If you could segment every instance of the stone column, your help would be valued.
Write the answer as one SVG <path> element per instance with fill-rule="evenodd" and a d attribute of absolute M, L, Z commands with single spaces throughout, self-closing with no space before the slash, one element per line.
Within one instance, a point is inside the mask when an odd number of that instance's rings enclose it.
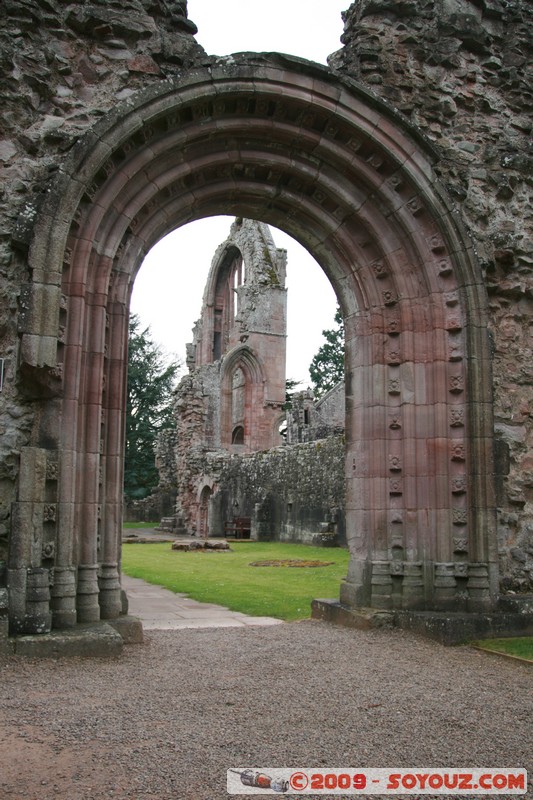
<path fill-rule="evenodd" d="M 100 618 L 100 611 L 98 603 L 98 565 L 79 565 L 78 571 L 76 605 L 77 609 L 77 620 L 82 623 L 97 622 Z"/>
<path fill-rule="evenodd" d="M 73 627 L 76 623 L 76 569 L 72 566 L 56 566 L 53 571 L 53 582 L 51 593 L 52 624 L 54 628 L 60 629 Z"/>
<path fill-rule="evenodd" d="M 98 545 L 99 489 L 101 454 L 103 448 L 102 433 L 102 400 L 105 335 L 105 309 L 96 301 L 93 305 L 88 304 L 89 311 L 86 324 L 87 338 L 85 380 L 82 390 L 83 403 L 81 413 L 83 421 L 83 436 L 84 451 L 79 460 L 78 484 L 81 491 L 81 501 L 78 514 L 80 537 L 79 545 L 80 563 L 78 570 L 77 603 L 77 622 L 94 622 L 100 619 L 98 572 Z"/>
<path fill-rule="evenodd" d="M 77 429 L 80 417 L 79 400 L 79 387 L 83 361 L 81 342 L 83 337 L 83 326 L 85 315 L 85 303 L 83 297 L 71 296 L 62 302 L 62 310 L 65 342 L 62 346 L 64 395 L 62 403 L 62 416 L 58 484 L 58 518 L 56 542 L 56 554 L 51 602 L 53 627 L 59 629 L 70 628 L 76 625 L 77 619 L 76 601 L 78 546 L 75 533 L 78 529 L 77 515 L 80 496 L 79 465 L 80 455 L 77 448 Z M 69 250 L 65 257 L 65 262 L 68 267 L 72 256 Z"/>
<path fill-rule="evenodd" d="M 51 622 L 49 603 L 50 599 L 50 570 L 41 568 L 43 537 L 43 527 L 45 516 L 46 450 L 38 448 L 27 447 L 22 449 L 20 460 L 19 499 L 12 509 L 12 530 L 10 547 L 8 577 L 11 629 L 11 633 L 43 633 L 50 630 Z"/>
<path fill-rule="evenodd" d="M 100 617 L 103 619 L 114 619 L 118 617 L 122 611 L 121 588 L 117 562 L 111 563 L 104 563 L 100 565 L 98 578 L 99 594 Z"/>
<path fill-rule="evenodd" d="M 51 572 L 51 591 L 50 606 L 52 614 L 52 627 L 61 629 L 73 627 L 76 623 L 76 609 L 75 605 L 76 589 L 76 571 L 72 563 L 72 529 L 69 525 L 69 514 L 70 504 L 64 503 L 58 503 L 53 506 L 49 506 L 49 516 L 53 518 L 55 538 L 53 544 L 49 542 L 43 549 L 43 554 L 48 549 L 53 555 L 53 568 Z M 47 477 L 49 487 L 53 489 L 57 497 L 58 488 L 62 485 L 61 478 L 62 470 L 71 473 L 70 464 L 71 460 L 66 453 L 48 452 Z M 66 518 L 62 521 L 62 511 Z"/>
<path fill-rule="evenodd" d="M 27 578 L 27 599 L 24 632 L 37 634 L 40 633 L 47 633 L 51 630 L 52 616 L 50 610 L 50 570 L 38 567 L 28 569 Z"/>
<path fill-rule="evenodd" d="M 102 511 L 99 558 L 101 562 L 99 573 L 99 604 L 102 619 L 114 619 L 122 613 L 122 603 L 120 579 L 120 564 L 122 525 L 122 501 L 124 446 L 124 411 L 126 404 L 128 317 L 126 305 L 128 289 L 128 277 L 126 273 L 113 272 L 106 322 L 105 372 L 106 377 L 103 395 L 106 422 L 103 434 L 105 441 L 105 455 L 102 459 L 101 493 L 100 500 Z"/>

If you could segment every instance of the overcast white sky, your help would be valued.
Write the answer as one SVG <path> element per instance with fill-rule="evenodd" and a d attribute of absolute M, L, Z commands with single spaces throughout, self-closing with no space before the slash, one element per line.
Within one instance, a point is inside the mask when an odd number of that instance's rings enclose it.
<path fill-rule="evenodd" d="M 341 14 L 351 3 L 347 0 L 188 0 L 188 13 L 199 29 L 196 39 L 209 54 L 223 55 L 243 51 L 273 51 L 289 53 L 325 64 L 327 56 L 341 47 L 339 40 L 343 30 Z M 185 361 L 185 343 L 191 341 L 192 326 L 200 314 L 203 289 L 215 250 L 228 236 L 233 217 L 215 217 L 188 224 L 165 237 L 148 254 L 136 280 L 132 300 L 132 312 L 139 315 L 144 326 L 150 325 L 154 339 L 169 353 Z M 283 232 L 272 228 L 275 244 L 288 250 L 288 328 L 287 377 L 309 384 L 308 365 L 323 340 L 321 330 L 332 327 L 336 304 L 332 288 L 321 269 L 303 247 Z"/>

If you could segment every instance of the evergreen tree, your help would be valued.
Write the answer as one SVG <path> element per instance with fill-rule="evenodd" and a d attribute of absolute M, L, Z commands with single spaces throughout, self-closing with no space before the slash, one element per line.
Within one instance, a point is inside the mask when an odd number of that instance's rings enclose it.
<path fill-rule="evenodd" d="M 298 386 L 300 386 L 301 382 L 296 380 L 287 378 L 285 385 L 285 403 L 283 407 L 284 410 L 288 410 L 292 408 L 292 398 Z"/>
<path fill-rule="evenodd" d="M 344 380 L 344 323 L 340 308 L 338 306 L 334 319 L 336 327 L 321 331 L 326 341 L 319 349 L 311 361 L 309 371 L 314 391 L 315 397 L 320 397 L 336 386 L 339 382 Z"/>
<path fill-rule="evenodd" d="M 166 365 L 163 350 L 152 340 L 150 328 L 140 329 L 141 324 L 138 315 L 131 315 L 129 329 L 125 465 L 124 492 L 129 499 L 145 498 L 158 483 L 158 474 L 155 464 L 154 446 L 158 433 L 164 429 L 171 428 L 175 425 L 172 410 L 172 393 L 179 366 L 176 361 Z"/>

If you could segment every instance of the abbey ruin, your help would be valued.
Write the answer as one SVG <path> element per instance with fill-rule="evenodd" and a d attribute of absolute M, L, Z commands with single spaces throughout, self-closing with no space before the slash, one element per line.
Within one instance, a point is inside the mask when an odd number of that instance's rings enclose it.
<path fill-rule="evenodd" d="M 214 256 L 203 299 L 201 316 L 196 324 L 187 359 L 189 372 L 177 386 L 175 409 L 177 426 L 175 433 L 164 431 L 158 447 L 162 489 L 169 488 L 177 499 L 175 514 L 163 521 L 167 530 L 195 536 L 239 536 L 261 540 L 277 539 L 318 544 L 344 542 L 344 387 L 342 383 L 316 404 L 311 391 L 296 392 L 287 408 L 286 386 L 287 292 L 285 285 L 287 252 L 276 248 L 268 225 L 253 220 L 237 218 Z"/>
<path fill-rule="evenodd" d="M 343 47 L 323 66 L 277 53 L 206 55 L 184 2 L 145 0 L 65 3 L 61 0 L 5 0 L 0 31 L 2 74 L 0 293 L 0 638 L 7 649 L 15 636 L 119 619 L 125 608 L 120 582 L 124 408 L 129 297 L 144 254 L 166 233 L 193 220 L 220 213 L 276 225 L 301 242 L 321 265 L 337 294 L 346 329 L 345 530 L 352 561 L 339 595 L 343 607 L 494 615 L 525 621 L 533 571 L 532 339 L 531 81 L 531 21 L 526 0 L 355 0 L 344 14 Z M 241 447 L 240 410 L 247 408 L 241 380 L 256 367 L 243 356 L 224 384 L 230 410 L 219 426 L 220 435 Z M 258 396 L 267 432 L 282 396 Z M 195 357 L 202 359 L 201 331 Z M 273 265 L 281 283 L 282 262 Z"/>

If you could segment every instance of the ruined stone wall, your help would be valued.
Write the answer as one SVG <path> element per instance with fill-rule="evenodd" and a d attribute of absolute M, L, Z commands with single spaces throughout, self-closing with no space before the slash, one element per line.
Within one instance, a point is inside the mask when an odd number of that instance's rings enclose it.
<path fill-rule="evenodd" d="M 494 390 L 498 443 L 497 478 L 502 568 L 506 588 L 528 588 L 531 579 L 533 514 L 532 408 L 533 398 L 531 326 L 532 314 L 531 192 L 532 154 L 531 6 L 524 0 L 357 0 L 346 14 L 345 48 L 330 60 L 334 70 L 360 81 L 400 110 L 433 142 L 442 156 L 437 168 L 473 240 L 485 274 L 491 312 L 494 347 Z M 207 59 L 193 37 L 195 28 L 186 18 L 186 3 L 163 0 L 111 0 L 68 4 L 58 0 L 3 0 L 0 21 L 1 113 L 0 117 L 0 356 L 5 359 L 5 377 L 0 402 L 0 563 L 3 558 L 19 470 L 19 451 L 26 445 L 45 449 L 47 441 L 30 441 L 31 424 L 40 413 L 43 387 L 34 384 L 28 373 L 16 382 L 19 320 L 40 310 L 27 307 L 25 287 L 29 280 L 25 252 L 42 190 L 78 141 L 105 113 L 138 92 Z M 54 385 L 43 388 L 53 396 Z"/>
<path fill-rule="evenodd" d="M 176 421 L 175 444 L 174 448 L 177 492 L 176 513 L 177 523 L 180 530 L 187 533 L 196 533 L 197 519 L 202 478 L 209 470 L 207 455 L 213 448 L 214 431 L 219 431 L 219 406 L 214 406 L 211 400 L 220 381 L 220 362 L 210 365 L 205 365 L 200 372 L 194 372 L 182 378 L 176 390 L 175 411 Z"/>
<path fill-rule="evenodd" d="M 124 522 L 159 522 L 165 517 L 174 516 L 177 487 L 176 458 L 175 452 L 176 446 L 176 429 L 165 429 L 158 434 L 155 445 L 155 463 L 158 471 L 159 479 L 158 486 L 153 488 L 149 496 L 139 500 L 125 498 L 124 515 Z"/>
<path fill-rule="evenodd" d="M 53 0 L 4 0 L 0 17 L 0 198 L 0 358 L 5 359 L 5 373 L 0 406 L 0 564 L 5 557 L 11 510 L 18 478 L 20 449 L 27 444 L 42 447 L 42 443 L 28 441 L 34 416 L 39 413 L 39 394 L 27 379 L 25 386 L 15 381 L 18 356 L 18 315 L 33 312 L 25 306 L 24 286 L 29 280 L 25 256 L 26 240 L 42 196 L 45 185 L 81 136 L 108 111 L 143 87 L 161 81 L 205 59 L 205 53 L 193 36 L 197 28 L 186 18 L 186 3 L 173 0 L 111 0 L 72 4 Z"/>
<path fill-rule="evenodd" d="M 329 59 L 332 67 L 364 83 L 399 110 L 434 142 L 442 156 L 438 169 L 471 235 L 484 272 L 488 292 L 494 350 L 494 392 L 496 420 L 500 557 L 504 588 L 533 590 L 533 340 L 531 336 L 533 321 L 533 208 L 531 203 L 533 171 L 533 80 L 531 3 L 522 0 L 356 0 L 345 14 L 344 48 Z"/>
<path fill-rule="evenodd" d="M 344 382 L 340 382 L 315 403 L 311 389 L 294 393 L 291 398 L 291 406 L 287 413 L 286 443 L 291 444 L 313 441 L 342 433 L 345 429 L 345 389 Z"/>
<path fill-rule="evenodd" d="M 213 499 L 210 523 L 213 533 L 223 535 L 223 520 L 231 520 L 233 516 L 250 517 L 252 521 L 252 537 L 261 539 L 316 543 L 326 534 L 336 534 L 339 542 L 344 543 L 344 508 L 345 496 L 344 473 L 344 437 L 338 436 L 318 441 L 249 454 L 225 456 L 210 460 L 210 469 L 218 473 L 217 494 Z"/>

